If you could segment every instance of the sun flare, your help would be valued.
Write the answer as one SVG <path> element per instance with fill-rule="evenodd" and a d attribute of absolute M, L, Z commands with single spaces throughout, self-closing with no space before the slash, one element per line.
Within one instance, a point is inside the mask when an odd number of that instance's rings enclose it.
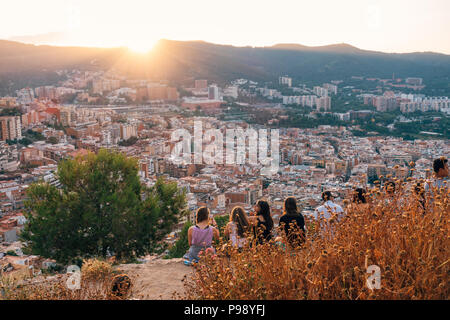
<path fill-rule="evenodd" d="M 126 46 L 132 51 L 136 53 L 140 53 L 143 54 L 147 53 L 153 49 L 156 44 L 158 40 L 144 39 L 134 41 L 130 41 Z"/>

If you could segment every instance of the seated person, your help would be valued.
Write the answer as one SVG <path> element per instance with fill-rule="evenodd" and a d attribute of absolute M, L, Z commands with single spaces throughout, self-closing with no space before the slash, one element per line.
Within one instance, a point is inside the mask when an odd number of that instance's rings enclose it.
<path fill-rule="evenodd" d="M 245 233 L 250 230 L 250 224 L 246 214 L 243 208 L 239 206 L 235 206 L 231 212 L 230 217 L 230 222 L 227 224 L 224 232 L 226 237 L 232 241 L 232 245 L 238 248 L 242 248 L 246 244 L 247 240 Z"/>
<path fill-rule="evenodd" d="M 305 240 L 305 223 L 303 215 L 299 212 L 296 201 L 295 197 L 289 197 L 285 199 L 284 206 L 284 212 L 280 219 L 279 224 L 283 228 L 288 244 L 294 247 L 301 245 Z"/>
<path fill-rule="evenodd" d="M 197 210 L 196 217 L 196 225 L 189 228 L 188 233 L 188 242 L 190 247 L 189 251 L 182 257 L 185 259 L 185 264 L 189 264 L 193 262 L 198 262 L 199 256 L 200 251 L 206 251 L 209 247 L 214 251 L 212 244 L 212 239 L 219 239 L 219 230 L 216 228 L 211 226 L 210 224 L 217 225 L 213 217 L 210 218 L 210 210 L 206 207 L 201 207 Z"/>

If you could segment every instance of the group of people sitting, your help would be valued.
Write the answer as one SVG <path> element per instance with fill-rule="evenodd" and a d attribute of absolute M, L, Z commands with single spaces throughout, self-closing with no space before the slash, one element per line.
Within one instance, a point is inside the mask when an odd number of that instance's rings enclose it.
<path fill-rule="evenodd" d="M 280 231 L 285 237 L 281 234 L 274 238 L 274 223 L 272 219 L 268 202 L 260 199 L 255 205 L 249 216 L 241 206 L 234 207 L 231 212 L 229 221 L 224 230 L 225 237 L 238 249 L 242 248 L 251 241 L 250 245 L 259 245 L 274 240 L 274 242 L 283 246 L 300 246 L 305 240 L 305 220 L 297 205 L 296 197 L 287 197 L 284 202 L 283 213 L 279 221 Z M 207 207 L 200 207 L 196 213 L 196 224 L 188 229 L 189 250 L 184 256 L 185 264 L 189 265 L 199 261 L 199 252 L 206 251 L 215 252 L 213 245 L 213 239 L 219 240 L 220 232 L 215 221 Z M 330 191 L 323 191 L 322 196 L 323 204 L 314 211 L 314 218 L 329 220 L 334 216 L 339 220 L 345 213 L 341 206 L 333 202 L 334 197 Z M 434 160 L 433 167 L 436 178 L 424 185 L 424 190 L 429 190 L 431 186 L 441 188 L 448 177 L 448 168 L 447 159 L 442 158 Z M 367 201 L 365 188 L 356 188 L 353 192 L 352 203 L 356 205 L 364 205 Z M 394 181 L 387 181 L 385 185 L 387 194 L 392 194 L 396 191 Z"/>
<path fill-rule="evenodd" d="M 234 207 L 231 212 L 229 221 L 225 227 L 224 232 L 225 237 L 232 242 L 230 243 L 239 249 L 243 248 L 250 240 L 255 245 L 259 245 L 268 242 L 272 240 L 281 241 L 280 236 L 273 240 L 274 234 L 274 223 L 270 211 L 270 207 L 267 201 L 259 200 L 255 205 L 252 212 L 248 215 L 241 206 Z M 188 229 L 188 234 L 189 250 L 184 256 L 185 264 L 190 264 L 199 260 L 199 252 L 211 250 L 210 251 L 214 252 L 213 243 L 214 239 L 219 240 L 220 233 L 215 220 L 211 215 L 208 207 L 200 207 L 196 213 L 196 224 Z M 280 219 L 280 226 L 282 226 L 286 236 L 287 241 L 291 244 L 300 244 L 304 241 L 305 231 L 305 221 L 303 216 L 298 209 L 295 197 L 287 197 L 284 203 L 284 212 Z"/>

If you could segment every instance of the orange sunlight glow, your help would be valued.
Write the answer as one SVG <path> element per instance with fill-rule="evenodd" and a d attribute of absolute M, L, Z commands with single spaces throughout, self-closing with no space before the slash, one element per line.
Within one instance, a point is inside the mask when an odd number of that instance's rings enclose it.
<path fill-rule="evenodd" d="M 139 53 L 144 54 L 149 52 L 153 49 L 156 44 L 158 40 L 158 39 L 152 40 L 154 39 L 145 39 L 145 41 L 142 41 L 142 39 L 139 41 L 131 41 L 127 42 L 126 47 L 130 49 L 132 51 L 136 53 Z"/>

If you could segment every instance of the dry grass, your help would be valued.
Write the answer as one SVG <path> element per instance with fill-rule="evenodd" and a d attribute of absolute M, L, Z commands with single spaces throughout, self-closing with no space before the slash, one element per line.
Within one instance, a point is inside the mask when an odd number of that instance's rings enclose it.
<path fill-rule="evenodd" d="M 33 278 L 28 275 L 20 276 L 22 277 L 3 275 L 0 279 L 0 300 L 100 300 L 112 300 L 127 299 L 130 288 L 119 287 L 119 294 L 114 294 L 112 289 L 117 279 L 121 275 L 116 275 L 110 263 L 101 260 L 93 259 L 88 259 L 83 262 L 80 283 L 80 288 L 72 290 L 68 288 L 67 283 L 71 274 L 58 275 L 51 280 L 40 278 Z"/>
<path fill-rule="evenodd" d="M 113 269 L 111 264 L 105 261 L 97 259 L 87 259 L 83 261 L 81 272 L 84 279 L 93 281 L 104 280 L 109 276 L 113 274 Z"/>
<path fill-rule="evenodd" d="M 449 299 L 449 260 L 450 237 L 448 233 L 450 205 L 448 189 L 436 190 L 431 194 L 420 196 L 398 181 L 397 190 L 393 197 L 383 190 L 375 188 L 370 191 L 368 204 L 358 205 L 346 203 L 346 216 L 341 219 L 333 218 L 331 222 L 322 221 L 316 222 L 306 218 L 307 240 L 300 248 L 285 248 L 274 242 L 258 246 L 248 246 L 239 252 L 228 243 L 222 243 L 216 254 L 206 254 L 195 267 L 193 278 L 185 278 L 185 294 L 175 298 L 184 299 L 330 299 Z M 67 275 L 62 275 L 53 281 L 41 281 L 36 283 L 25 273 L 14 278 L 0 275 L 0 299 L 35 299 L 66 300 L 125 299 L 129 290 L 125 290 L 122 296 L 112 294 L 112 288 L 117 276 L 108 262 L 97 260 L 85 260 L 82 268 L 81 289 L 71 290 L 66 287 Z M 370 290 L 366 284 L 367 268 L 372 264 L 381 268 L 381 289 Z M 407 185 L 416 185 L 414 180 Z"/>
<path fill-rule="evenodd" d="M 179 298 L 198 299 L 391 299 L 449 299 L 449 259 L 450 237 L 448 232 L 450 205 L 447 190 L 434 191 L 435 196 L 429 195 L 424 196 L 426 210 L 422 209 L 421 198 L 399 182 L 397 193 L 393 197 L 378 188 L 370 190 L 369 203 L 360 205 L 347 205 L 345 219 L 334 219 L 330 224 L 323 221 L 317 223 L 307 219 L 307 241 L 301 248 L 285 249 L 273 242 L 262 246 L 248 246 L 239 252 L 227 243 L 213 255 L 205 255 L 196 267 L 194 277 L 185 281 L 186 295 Z M 381 288 L 372 291 L 366 286 L 367 268 L 371 265 L 378 265 L 381 270 Z"/>

